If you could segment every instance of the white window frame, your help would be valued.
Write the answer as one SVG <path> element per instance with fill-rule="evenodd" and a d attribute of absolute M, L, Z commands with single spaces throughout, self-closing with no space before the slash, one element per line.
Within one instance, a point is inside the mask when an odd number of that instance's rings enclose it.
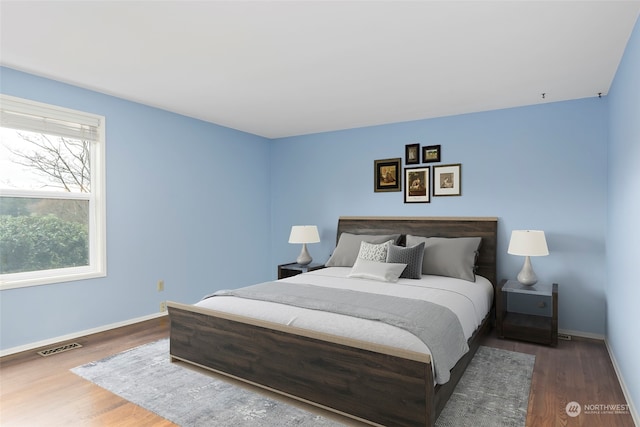
<path fill-rule="evenodd" d="M 0 94 L 0 114 L 4 111 L 13 111 L 36 117 L 46 117 L 52 120 L 55 130 L 51 133 L 60 134 L 65 132 L 56 121 L 89 125 L 93 131 L 90 154 L 91 158 L 91 193 L 73 193 L 9 189 L 0 189 L 0 196 L 15 197 L 89 200 L 89 265 L 85 266 L 5 274 L 0 274 L 0 290 L 88 279 L 106 276 L 106 210 L 105 117 L 88 113 L 11 96 Z M 41 131 L 27 126 L 23 127 L 19 126 L 6 126 L 33 131 Z M 48 126 L 46 119 L 42 121 L 44 127 Z M 69 128 L 72 133 L 79 130 Z M 0 125 L 5 126 L 4 121 Z"/>

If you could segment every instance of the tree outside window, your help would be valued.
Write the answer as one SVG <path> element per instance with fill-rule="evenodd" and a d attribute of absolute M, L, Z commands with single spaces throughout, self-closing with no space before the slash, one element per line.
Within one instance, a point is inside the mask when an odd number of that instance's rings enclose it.
<path fill-rule="evenodd" d="M 96 174 L 94 168 L 104 171 L 103 164 L 93 164 L 102 159 L 99 137 L 95 140 L 72 137 L 83 124 L 47 118 L 36 122 L 36 126 L 49 127 L 47 120 L 54 122 L 54 128 L 63 131 L 50 133 L 24 128 L 29 126 L 6 125 L 5 115 L 0 130 L 0 284 L 3 289 L 16 278 L 19 286 L 27 285 L 37 278 L 35 285 L 104 275 L 104 209 L 95 209 L 101 205 L 100 191 L 96 194 L 92 180 L 102 179 L 103 174 Z"/>
<path fill-rule="evenodd" d="M 89 200 L 83 200 L 36 197 L 1 197 L 0 202 L 0 274 L 83 266 L 88 265 L 89 257 Z M 7 188 L 86 193 L 90 192 L 90 155 L 88 142 L 69 138 L 3 128 L 1 135 L 5 158 L 0 176 L 0 185 Z M 11 167 L 5 166 L 8 162 L 12 163 Z"/>

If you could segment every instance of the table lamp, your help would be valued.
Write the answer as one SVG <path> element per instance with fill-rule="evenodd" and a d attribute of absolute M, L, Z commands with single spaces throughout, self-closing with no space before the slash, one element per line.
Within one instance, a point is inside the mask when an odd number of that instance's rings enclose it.
<path fill-rule="evenodd" d="M 537 283 L 538 278 L 533 270 L 532 265 L 530 260 L 530 256 L 545 256 L 549 254 L 544 232 L 539 230 L 514 230 L 512 231 L 508 250 L 508 254 L 525 256 L 524 264 L 517 277 L 518 282 L 524 285 L 531 286 Z"/>
<path fill-rule="evenodd" d="M 300 254 L 296 260 L 297 264 L 306 265 L 312 261 L 312 258 L 307 250 L 306 245 L 308 243 L 315 243 L 320 242 L 317 226 L 313 225 L 306 225 L 302 226 L 298 225 L 299 226 L 292 226 L 288 243 L 297 244 L 301 243 L 303 246 Z"/>

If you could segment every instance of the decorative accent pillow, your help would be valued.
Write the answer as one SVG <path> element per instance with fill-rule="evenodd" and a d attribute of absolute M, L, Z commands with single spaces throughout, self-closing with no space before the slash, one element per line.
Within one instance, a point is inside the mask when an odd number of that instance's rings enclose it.
<path fill-rule="evenodd" d="M 356 261 L 359 251 L 361 242 L 364 241 L 376 244 L 383 243 L 389 240 L 393 240 L 396 244 L 400 238 L 400 234 L 386 235 L 359 235 L 348 233 L 341 233 L 338 243 L 333 253 L 325 265 L 328 267 L 341 267 L 352 267 Z"/>
<path fill-rule="evenodd" d="M 405 263 L 407 266 L 401 275 L 400 278 L 416 279 L 420 279 L 422 276 L 423 261 L 425 250 L 425 243 L 421 242 L 420 244 L 410 247 L 404 247 L 392 245 L 389 247 L 386 261 L 390 263 Z"/>
<path fill-rule="evenodd" d="M 382 262 L 386 262 L 388 250 L 394 240 L 390 240 L 380 244 L 374 244 L 363 241 L 361 243 L 359 252 L 357 258 L 371 261 Z"/>
<path fill-rule="evenodd" d="M 457 278 L 473 282 L 475 281 L 475 265 L 479 247 L 481 243 L 481 237 L 444 238 L 434 237 L 424 237 L 407 235 L 406 240 L 407 246 L 414 246 L 424 241 L 425 247 L 422 272 L 424 274 L 437 275 Z"/>
<path fill-rule="evenodd" d="M 399 278 L 406 266 L 406 264 L 396 263 L 391 263 L 379 262 L 358 258 L 355 262 L 350 273 L 347 277 L 368 279 L 389 282 L 397 282 Z"/>

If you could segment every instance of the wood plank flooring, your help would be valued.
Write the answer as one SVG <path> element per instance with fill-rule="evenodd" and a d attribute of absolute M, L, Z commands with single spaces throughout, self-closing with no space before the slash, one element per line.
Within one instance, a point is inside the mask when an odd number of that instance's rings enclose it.
<path fill-rule="evenodd" d="M 567 402 L 578 402 L 585 411 L 585 405 L 627 404 L 606 348 L 602 341 L 579 339 L 568 341 L 559 340 L 557 348 L 496 338 L 495 331 L 484 339 L 483 345 L 524 353 L 534 354 L 536 358 L 532 380 L 526 425 L 533 427 L 543 426 L 558 427 L 633 427 L 635 424 L 629 412 L 625 414 L 583 413 L 576 417 L 568 417 L 566 410 Z"/>
<path fill-rule="evenodd" d="M 160 426 L 174 426 L 174 424 L 91 383 L 70 372 L 71 368 L 168 336 L 168 317 L 156 319 L 73 340 L 84 347 L 42 358 L 33 351 L 0 358 L 0 425 L 5 426 L 35 427 L 64 426 Z"/>
<path fill-rule="evenodd" d="M 73 340 L 80 343 L 84 347 L 44 358 L 32 351 L 0 358 L 0 424 L 4 427 L 102 426 L 175 426 L 168 421 L 104 390 L 70 372 L 71 368 L 168 336 L 168 318 L 160 318 Z M 606 349 L 602 342 L 587 340 L 560 341 L 557 348 L 497 339 L 494 332 L 484 339 L 483 345 L 536 355 L 526 426 L 634 427 L 631 415 L 593 414 L 581 414 L 573 419 L 565 413 L 566 403 L 575 401 L 581 404 L 626 404 Z"/>

